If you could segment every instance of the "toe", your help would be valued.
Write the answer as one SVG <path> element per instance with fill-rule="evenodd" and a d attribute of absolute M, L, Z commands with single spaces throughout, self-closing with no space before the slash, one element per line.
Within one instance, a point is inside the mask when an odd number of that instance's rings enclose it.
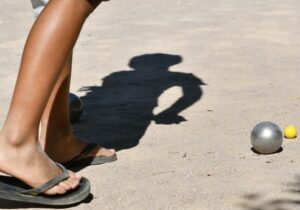
<path fill-rule="evenodd" d="M 70 183 L 71 189 L 75 189 L 80 183 L 81 177 L 79 174 L 72 172 L 71 171 L 68 181 Z"/>
<path fill-rule="evenodd" d="M 74 189 L 79 186 L 80 182 L 80 180 L 78 179 L 73 179 L 71 178 L 67 181 L 69 181 L 71 188 L 72 189 Z"/>
<path fill-rule="evenodd" d="M 66 193 L 68 191 L 63 187 L 59 186 L 61 185 L 56 185 L 58 186 L 55 186 L 56 190 L 56 194 L 60 194 L 61 195 Z"/>
<path fill-rule="evenodd" d="M 57 185 L 52 188 L 46 191 L 45 194 L 50 195 L 62 194 L 66 193 L 66 190 L 62 187 L 59 185 Z"/>
<path fill-rule="evenodd" d="M 71 189 L 72 189 L 72 183 L 68 180 L 64 180 L 66 181 L 60 182 L 58 186 L 62 187 L 63 188 L 67 191 Z"/>
<path fill-rule="evenodd" d="M 50 195 L 54 195 L 58 194 L 60 195 L 64 194 L 69 190 L 71 190 L 77 188 L 79 186 L 81 178 L 81 176 L 71 171 L 69 171 L 69 175 L 70 177 L 66 180 L 61 182 L 57 185 L 45 192 L 45 194 Z"/>
<path fill-rule="evenodd" d="M 67 180 L 68 184 L 70 187 L 70 189 L 74 189 L 79 185 L 79 181 L 71 180 Z"/>
<path fill-rule="evenodd" d="M 74 181 L 72 186 L 70 187 L 73 189 L 77 188 L 79 186 L 80 182 L 81 181 L 76 180 L 78 181 Z"/>
<path fill-rule="evenodd" d="M 71 179 L 76 179 L 76 180 L 80 181 L 82 177 L 78 174 L 71 171 L 69 171 L 69 175 Z"/>
<path fill-rule="evenodd" d="M 112 156 L 116 154 L 116 151 L 113 149 L 108 149 L 99 147 L 97 152 L 97 149 L 96 152 L 95 156 L 104 156 L 108 157 Z"/>

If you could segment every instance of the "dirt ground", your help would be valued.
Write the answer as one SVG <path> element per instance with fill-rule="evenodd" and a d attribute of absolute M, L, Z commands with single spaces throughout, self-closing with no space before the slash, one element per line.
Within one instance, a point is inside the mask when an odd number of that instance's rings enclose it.
<path fill-rule="evenodd" d="M 284 140 L 282 152 L 270 155 L 261 155 L 251 152 L 250 135 L 251 129 L 261 121 L 272 121 L 283 128 L 291 123 L 300 129 L 300 87 L 298 81 L 300 77 L 300 35 L 300 2 L 296 0 L 247 0 L 154 0 L 150 1 L 130 0 L 112 0 L 100 6 L 89 18 L 85 25 L 75 50 L 74 69 L 71 90 L 81 96 L 85 106 L 85 111 L 80 122 L 74 124 L 74 129 L 79 136 L 106 146 L 118 149 L 118 162 L 83 169 L 80 173 L 91 181 L 93 198 L 72 208 L 80 210 L 91 209 L 117 210 L 121 209 L 178 210 L 295 210 L 300 208 L 300 140 Z M 34 20 L 29 0 L 0 0 L 0 124 L 3 124 L 12 94 L 24 42 Z M 31 208 L 31 206 L 0 202 L 0 208 Z"/>

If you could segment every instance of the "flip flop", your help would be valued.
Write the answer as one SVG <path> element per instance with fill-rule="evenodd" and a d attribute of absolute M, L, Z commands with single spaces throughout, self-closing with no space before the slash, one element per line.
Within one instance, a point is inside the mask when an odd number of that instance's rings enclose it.
<path fill-rule="evenodd" d="M 80 185 L 75 189 L 69 191 L 62 195 L 47 195 L 42 193 L 44 192 L 60 183 L 60 182 L 65 180 L 69 178 L 69 172 L 61 165 L 57 163 L 57 165 L 62 169 L 62 173 L 56 177 L 36 188 L 32 188 L 27 185 L 19 180 L 13 177 L 4 176 L 0 176 L 0 198 L 4 200 L 8 200 L 22 202 L 26 203 L 47 205 L 54 206 L 62 206 L 74 204 L 78 203 L 83 200 L 89 195 L 90 191 L 90 185 L 89 181 L 85 178 L 81 177 Z"/>
<path fill-rule="evenodd" d="M 93 149 L 97 147 L 98 145 L 93 143 L 89 143 L 81 152 L 81 153 L 71 160 L 66 162 L 62 163 L 66 168 L 71 169 L 83 168 L 87 166 L 94 165 L 98 165 L 110 162 L 116 161 L 117 159 L 116 153 L 115 155 L 106 157 L 106 156 L 91 157 L 87 157 Z"/>

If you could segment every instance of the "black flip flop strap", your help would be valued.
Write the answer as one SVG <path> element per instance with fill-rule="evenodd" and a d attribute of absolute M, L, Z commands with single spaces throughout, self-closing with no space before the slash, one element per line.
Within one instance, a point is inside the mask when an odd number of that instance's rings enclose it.
<path fill-rule="evenodd" d="M 60 182 L 66 180 L 68 177 L 69 179 L 69 173 L 66 169 L 65 167 L 58 163 L 57 162 L 58 167 L 60 167 L 62 171 L 62 173 L 61 174 L 57 176 L 45 183 L 38 187 L 28 190 L 18 190 L 19 193 L 30 195 L 34 195 L 35 196 L 41 194 L 46 191 L 60 183 Z"/>
<path fill-rule="evenodd" d="M 90 143 L 81 151 L 82 152 L 71 160 L 67 162 L 69 162 L 81 159 L 86 158 L 90 153 L 97 145 L 98 144 Z"/>

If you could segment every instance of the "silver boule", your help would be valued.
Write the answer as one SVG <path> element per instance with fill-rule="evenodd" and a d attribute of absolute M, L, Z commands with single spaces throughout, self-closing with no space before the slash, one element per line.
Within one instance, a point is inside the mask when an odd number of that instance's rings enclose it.
<path fill-rule="evenodd" d="M 268 154 L 273 153 L 279 150 L 282 144 L 283 140 L 283 135 L 281 130 L 279 126 L 271 122 L 263 122 L 258 124 L 254 127 L 254 128 L 251 133 L 251 143 L 255 150 L 260 153 L 264 154 Z"/>

